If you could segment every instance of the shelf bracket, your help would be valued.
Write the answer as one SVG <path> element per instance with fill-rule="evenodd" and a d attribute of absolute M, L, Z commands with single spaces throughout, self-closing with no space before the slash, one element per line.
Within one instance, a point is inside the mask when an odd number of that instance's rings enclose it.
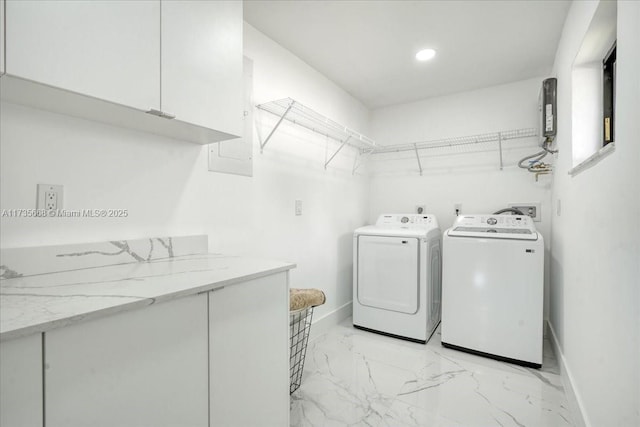
<path fill-rule="evenodd" d="M 295 102 L 293 99 L 274 127 L 264 141 L 260 145 L 260 152 L 263 153 L 263 150 L 266 145 L 274 133 L 290 111 L 293 106 Z"/>
<path fill-rule="evenodd" d="M 359 151 L 354 158 L 354 161 L 352 169 L 352 175 L 355 175 L 356 170 L 361 166 L 362 162 L 359 162 L 359 161 L 362 156 L 362 155 Z"/>
<path fill-rule="evenodd" d="M 414 148 L 420 172 L 421 177 L 423 174 L 423 170 L 418 150 L 417 144 L 418 143 L 414 144 Z"/>
<path fill-rule="evenodd" d="M 326 160 L 324 167 L 326 171 L 328 164 L 334 159 L 334 158 L 342 149 L 347 143 L 351 137 L 352 136 L 348 136 L 342 143 L 338 149 L 334 152 L 328 160 Z"/>
<path fill-rule="evenodd" d="M 358 152 L 354 159 L 354 162 L 352 170 L 352 175 L 354 175 L 357 170 L 364 162 L 363 158 L 366 156 L 370 155 L 374 150 L 372 147 L 371 149 L 358 151 Z"/>
<path fill-rule="evenodd" d="M 499 153 L 500 166 L 500 170 L 503 170 L 503 162 L 502 143 L 502 134 L 503 133 L 499 132 L 497 137 L 498 141 Z"/>

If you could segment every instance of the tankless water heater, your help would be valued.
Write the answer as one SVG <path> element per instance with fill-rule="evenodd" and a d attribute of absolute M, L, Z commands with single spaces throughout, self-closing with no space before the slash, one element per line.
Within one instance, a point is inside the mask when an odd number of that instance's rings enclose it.
<path fill-rule="evenodd" d="M 543 81 L 539 99 L 539 108 L 541 124 L 541 130 L 540 134 L 542 138 L 542 143 L 546 142 L 551 143 L 555 138 L 557 131 L 557 78 L 548 78 Z"/>

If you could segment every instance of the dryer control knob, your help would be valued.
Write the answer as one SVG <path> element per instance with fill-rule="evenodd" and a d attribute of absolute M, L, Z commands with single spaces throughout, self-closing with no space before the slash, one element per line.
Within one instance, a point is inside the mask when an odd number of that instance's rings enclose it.
<path fill-rule="evenodd" d="M 487 220 L 487 224 L 492 225 L 493 225 L 497 224 L 497 220 L 494 218 L 488 218 Z"/>

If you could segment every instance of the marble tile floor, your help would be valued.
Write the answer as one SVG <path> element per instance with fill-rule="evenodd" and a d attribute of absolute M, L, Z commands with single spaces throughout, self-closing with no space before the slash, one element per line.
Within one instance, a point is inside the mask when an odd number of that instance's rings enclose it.
<path fill-rule="evenodd" d="M 572 426 L 571 416 L 559 374 L 558 366 L 550 343 L 545 340 L 543 368 L 539 370 L 522 367 L 441 347 L 439 328 L 426 345 L 409 342 L 353 328 L 350 318 L 309 343 L 301 387 L 291 395 L 291 427 L 344 426 L 453 426 L 478 427 L 492 426 L 537 427 Z"/>

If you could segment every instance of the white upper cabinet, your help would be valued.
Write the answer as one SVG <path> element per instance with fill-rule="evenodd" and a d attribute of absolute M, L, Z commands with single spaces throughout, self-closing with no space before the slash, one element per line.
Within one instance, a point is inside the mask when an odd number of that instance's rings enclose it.
<path fill-rule="evenodd" d="M 7 41 L 6 62 L 7 74 L 144 110 L 160 106 L 160 0 L 122 1 L 89 0 L 73 1 L 44 1 L 6 0 L 6 37 Z"/>
<path fill-rule="evenodd" d="M 6 55 L 5 59 L 6 73 L 0 80 L 0 94 L 3 100 L 74 116 L 158 134 L 185 141 L 203 144 L 232 139 L 242 134 L 242 2 L 210 0 L 186 1 L 162 0 L 6 0 Z"/>
<path fill-rule="evenodd" d="M 161 111 L 174 115 L 180 120 L 235 135 L 242 135 L 242 118 L 243 114 L 242 97 L 242 1 L 205 1 L 162 1 L 161 82 Z"/>

